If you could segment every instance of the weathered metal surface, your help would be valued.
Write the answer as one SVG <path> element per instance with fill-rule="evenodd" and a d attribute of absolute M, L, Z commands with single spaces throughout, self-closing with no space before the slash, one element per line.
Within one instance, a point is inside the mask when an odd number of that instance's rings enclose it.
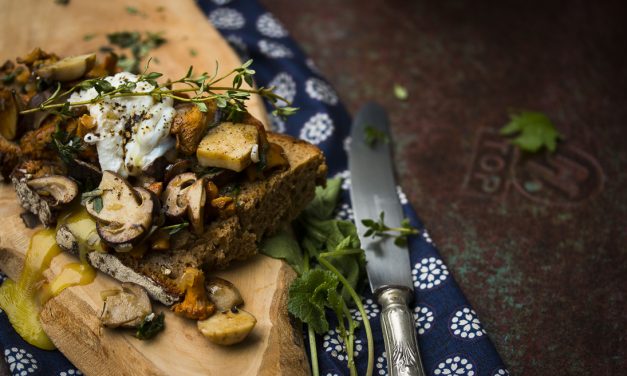
<path fill-rule="evenodd" d="M 391 113 L 397 164 L 404 190 L 430 229 L 432 237 L 484 323 L 513 374 L 622 375 L 627 364 L 627 300 L 627 171 L 627 68 L 627 29 L 624 25 L 625 4 L 618 2 L 463 2 L 455 0 L 432 2 L 404 1 L 317 1 L 263 0 L 270 10 L 281 20 L 335 87 L 352 112 L 370 98 L 382 102 Z M 514 150 L 495 133 L 507 120 L 508 109 L 542 110 L 553 119 L 566 138 L 554 156 L 524 156 Z M 393 98 L 392 83 L 403 84 L 410 91 L 407 102 Z"/>

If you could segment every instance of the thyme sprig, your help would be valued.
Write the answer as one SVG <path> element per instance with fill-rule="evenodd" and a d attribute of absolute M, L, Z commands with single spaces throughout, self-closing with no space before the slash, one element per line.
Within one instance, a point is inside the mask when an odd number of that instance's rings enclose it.
<path fill-rule="evenodd" d="M 384 218 L 385 213 L 382 211 L 379 216 L 379 220 L 377 221 L 370 219 L 363 219 L 361 223 L 369 229 L 362 235 L 365 237 L 385 237 L 394 236 L 394 243 L 401 248 L 407 244 L 407 237 L 411 235 L 418 235 L 419 230 L 411 226 L 408 218 L 406 218 L 401 221 L 401 227 L 390 227 L 384 223 Z"/>
<path fill-rule="evenodd" d="M 52 135 L 52 139 L 51 146 L 56 150 L 60 157 L 66 164 L 69 163 L 82 151 L 83 147 L 82 138 L 75 136 L 72 137 L 57 123 L 55 131 Z"/>
<path fill-rule="evenodd" d="M 144 72 L 139 75 L 136 82 L 128 81 L 116 87 L 103 78 L 97 78 L 84 80 L 62 92 L 60 84 L 50 98 L 37 107 L 25 110 L 19 113 L 24 114 L 40 111 L 60 110 L 67 112 L 71 107 L 82 106 L 96 103 L 113 98 L 145 96 L 150 96 L 159 101 L 167 97 L 183 102 L 193 103 L 203 112 L 208 111 L 207 102 L 212 101 L 224 112 L 226 120 L 236 120 L 240 116 L 246 113 L 246 102 L 252 94 L 256 94 L 267 100 L 274 108 L 273 115 L 284 117 L 294 114 L 299 108 L 292 107 L 288 100 L 274 92 L 274 87 L 246 88 L 241 86 L 245 83 L 253 87 L 255 70 L 250 69 L 252 59 L 223 75 L 218 77 L 218 63 L 212 76 L 205 72 L 196 77 L 191 65 L 185 75 L 178 79 L 159 84 L 156 80 L 164 75 L 156 71 L 148 73 L 149 61 Z M 64 101 L 72 92 L 94 88 L 98 95 L 90 100 L 71 102 Z M 137 83 L 143 81 L 151 84 L 154 88 L 149 91 L 136 91 Z M 228 77 L 233 77 L 231 86 L 223 84 Z"/>

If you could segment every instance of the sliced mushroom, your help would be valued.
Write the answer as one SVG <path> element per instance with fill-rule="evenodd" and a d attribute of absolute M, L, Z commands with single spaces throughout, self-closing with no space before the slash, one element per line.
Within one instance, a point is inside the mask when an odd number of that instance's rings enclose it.
<path fill-rule="evenodd" d="M 96 219 L 98 232 L 101 238 L 119 251 L 130 250 L 130 245 L 137 242 L 147 235 L 152 225 L 155 208 L 157 204 L 153 194 L 144 188 L 133 188 L 124 178 L 110 171 L 104 171 L 98 190 L 101 194 L 87 201 L 85 206 L 90 215 Z"/>
<path fill-rule="evenodd" d="M 210 300 L 214 303 L 218 312 L 226 311 L 236 307 L 241 306 L 244 302 L 238 289 L 230 282 L 224 279 L 217 277 L 212 277 L 206 280 L 205 287 L 208 292 Z"/>
<path fill-rule="evenodd" d="M 18 198 L 23 208 L 37 215 L 39 219 L 45 226 L 49 226 L 55 223 L 59 212 L 64 206 L 72 201 L 78 194 L 78 187 L 74 181 L 64 176 L 56 175 L 44 177 L 29 181 L 24 178 L 20 178 L 13 176 L 11 180 L 13 184 Z"/>
<path fill-rule="evenodd" d="M 8 140 L 12 140 L 17 136 L 18 113 L 18 106 L 13 93 L 7 89 L 0 90 L 0 135 Z"/>
<path fill-rule="evenodd" d="M 192 184 L 186 193 L 187 199 L 187 210 L 192 229 L 196 235 L 200 235 L 204 232 L 204 212 L 206 201 L 206 194 L 205 179 L 201 178 Z"/>
<path fill-rule="evenodd" d="M 142 169 L 142 174 L 153 178 L 157 181 L 163 180 L 165 170 L 168 164 L 167 160 L 164 156 L 160 156 L 162 157 L 157 158 L 148 165 Z"/>
<path fill-rule="evenodd" d="M 162 196 L 164 212 L 169 218 L 178 218 L 185 214 L 188 206 L 187 197 L 187 192 L 192 184 L 197 180 L 196 175 L 190 172 L 178 175 L 171 180 L 167 186 Z"/>
<path fill-rule="evenodd" d="M 129 283 L 122 283 L 121 290 L 104 292 L 107 296 L 103 297 L 104 305 L 102 313 L 100 318 L 104 326 L 111 328 L 123 327 L 126 328 L 134 328 L 140 325 L 144 318 L 153 311 L 148 295 L 144 289 L 137 285 Z"/>
<path fill-rule="evenodd" d="M 68 57 L 49 65 L 46 65 L 38 69 L 35 73 L 42 78 L 65 82 L 75 80 L 81 78 L 87 72 L 92 69 L 95 63 L 96 57 L 95 53 L 69 57 Z"/>
<path fill-rule="evenodd" d="M 191 160 L 185 159 L 180 159 L 166 167 L 164 175 L 163 182 L 167 184 L 169 182 L 175 177 L 188 171 L 192 164 Z"/>
<path fill-rule="evenodd" d="M 50 197 L 54 199 L 51 203 L 54 207 L 69 203 L 75 199 L 78 194 L 78 186 L 72 179 L 59 175 L 52 175 L 31 180 L 26 182 L 29 187 L 33 189 L 41 196 L 46 197 Z"/>
<path fill-rule="evenodd" d="M 198 321 L 197 325 L 202 334 L 212 342 L 221 345 L 232 345 L 243 341 L 253 329 L 257 321 L 253 315 L 246 311 L 235 308 L 234 309 L 225 311 L 215 314 L 207 319 L 202 321 Z"/>

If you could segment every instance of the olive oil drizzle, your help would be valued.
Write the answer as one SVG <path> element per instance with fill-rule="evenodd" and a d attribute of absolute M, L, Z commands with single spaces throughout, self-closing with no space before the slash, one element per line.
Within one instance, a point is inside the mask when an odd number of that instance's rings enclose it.
<path fill-rule="evenodd" d="M 79 255 L 81 262 L 67 263 L 50 283 L 45 283 L 44 271 L 50 267 L 51 262 L 61 251 L 56 242 L 56 229 L 42 229 L 32 235 L 26 256 L 23 269 L 17 281 L 7 280 L 0 287 L 0 306 L 6 313 L 12 325 L 18 334 L 29 343 L 42 349 L 49 350 L 56 348 L 46 334 L 39 319 L 41 308 L 48 300 L 58 295 L 68 287 L 90 284 L 96 277 L 95 269 L 87 263 L 87 252 L 104 250 L 96 231 L 95 223 L 83 208 L 64 214 L 59 221 L 59 225 L 66 225 L 77 237 Z"/>

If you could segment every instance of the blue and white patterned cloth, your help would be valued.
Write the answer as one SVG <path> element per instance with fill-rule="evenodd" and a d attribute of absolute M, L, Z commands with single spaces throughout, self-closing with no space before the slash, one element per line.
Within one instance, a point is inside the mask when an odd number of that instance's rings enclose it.
<path fill-rule="evenodd" d="M 254 0 L 212 0 L 198 3 L 211 21 L 244 60 L 252 58 L 258 84 L 264 86 L 275 86 L 279 94 L 292 101 L 300 110 L 286 121 L 271 116 L 272 126 L 275 130 L 299 137 L 317 145 L 325 152 L 330 169 L 330 176 L 344 177 L 342 201 L 336 215 L 343 219 L 353 219 L 348 196 L 350 177 L 347 167 L 346 148 L 351 146 L 348 137 L 351 119 L 332 87 L 321 77 L 314 64 L 299 48 L 279 21 Z M 488 376 L 501 376 L 509 374 L 474 311 L 453 279 L 434 244 L 399 187 L 398 192 L 406 214 L 414 226 L 421 228 L 421 234 L 409 242 L 416 303 L 414 310 L 415 324 L 427 375 Z M 59 351 L 42 351 L 27 344 L 13 331 L 4 313 L 0 311 L 0 344 L 12 375 L 81 375 Z M 345 351 L 340 336 L 333 330 L 317 339 L 321 375 L 327 376 L 348 374 Z M 362 298 L 375 336 L 375 375 L 387 375 L 387 366 L 379 320 L 380 309 L 369 292 Z M 367 358 L 366 339 L 363 329 L 356 334 L 355 357 L 359 374 L 365 374 Z M 361 316 L 354 311 L 355 319 L 362 320 Z"/>

